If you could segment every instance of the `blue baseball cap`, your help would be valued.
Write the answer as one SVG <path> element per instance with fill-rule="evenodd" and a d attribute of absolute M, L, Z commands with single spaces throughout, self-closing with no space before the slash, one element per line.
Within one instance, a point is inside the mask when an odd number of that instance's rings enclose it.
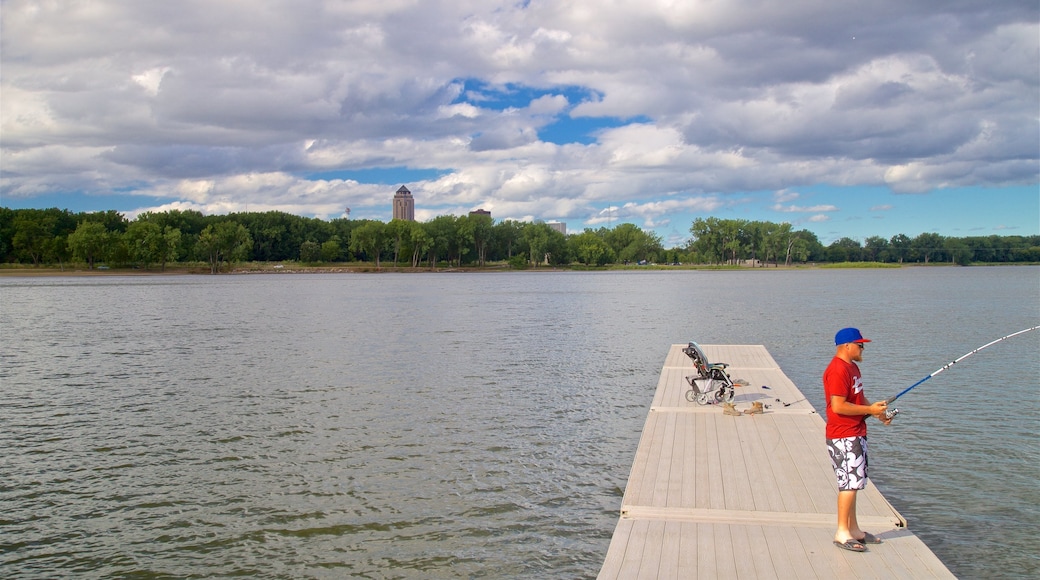
<path fill-rule="evenodd" d="M 844 328 L 838 331 L 835 336 L 835 344 L 840 345 L 850 343 L 859 343 L 872 342 L 868 339 L 864 338 L 858 329 L 849 327 L 851 328 Z"/>

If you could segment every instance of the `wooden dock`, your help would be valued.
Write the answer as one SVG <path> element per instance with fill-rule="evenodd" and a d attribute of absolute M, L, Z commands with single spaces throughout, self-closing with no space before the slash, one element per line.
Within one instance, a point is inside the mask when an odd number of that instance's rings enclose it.
<path fill-rule="evenodd" d="M 955 578 L 939 559 L 908 528 L 905 520 L 871 483 L 857 496 L 859 526 L 884 540 L 864 554 L 842 550 L 832 544 L 835 526 L 837 490 L 824 443 L 825 420 L 781 369 L 763 345 L 701 345 L 710 362 L 726 362 L 733 381 L 743 380 L 750 384 L 736 388 L 735 406 L 742 411 L 758 400 L 769 406 L 762 415 L 724 416 L 721 406 L 689 403 L 684 396 L 689 387 L 685 377 L 696 374 L 680 343 L 670 348 L 635 456 L 616 526 L 599 579 L 672 578 Z"/>

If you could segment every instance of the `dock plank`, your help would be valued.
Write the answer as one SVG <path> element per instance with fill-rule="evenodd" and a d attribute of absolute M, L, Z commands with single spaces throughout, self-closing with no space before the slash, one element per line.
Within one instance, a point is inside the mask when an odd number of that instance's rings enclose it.
<path fill-rule="evenodd" d="M 723 472 L 722 480 L 723 484 L 722 489 L 717 491 L 723 495 L 725 508 L 739 510 L 755 510 L 753 491 L 755 481 L 752 475 L 753 467 L 756 458 L 752 448 L 744 446 L 740 433 L 744 417 L 736 417 L 719 415 L 720 419 L 716 423 L 716 438 L 722 460 Z M 712 442 L 703 442 L 708 446 Z"/>
<path fill-rule="evenodd" d="M 753 578 L 804 577 L 812 578 L 953 577 L 939 559 L 906 526 L 906 521 L 872 484 L 860 494 L 857 504 L 860 524 L 885 540 L 883 544 L 870 547 L 869 554 L 853 554 L 832 546 L 837 493 L 823 442 L 825 422 L 794 383 L 786 377 L 763 345 L 700 345 L 711 362 L 726 362 L 731 376 L 748 382 L 736 391 L 735 404 L 742 409 L 759 400 L 769 406 L 763 415 L 724 416 L 719 405 L 700 405 L 685 398 L 694 369 L 681 344 L 670 347 L 636 451 L 617 523 L 599 577 L 604 579 L 661 578 Z"/>

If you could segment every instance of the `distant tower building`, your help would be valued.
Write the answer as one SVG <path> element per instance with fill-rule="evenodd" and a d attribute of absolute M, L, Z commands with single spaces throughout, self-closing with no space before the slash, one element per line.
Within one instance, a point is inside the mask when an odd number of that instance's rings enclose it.
<path fill-rule="evenodd" d="M 469 211 L 469 215 L 473 216 L 476 215 L 484 215 L 489 217 L 491 216 L 491 212 L 483 209 L 477 209 L 470 212 Z"/>
<path fill-rule="evenodd" d="M 566 236 L 566 224 L 562 222 L 547 222 L 547 225 L 554 230 Z"/>
<path fill-rule="evenodd" d="M 405 186 L 401 186 L 395 193 L 393 203 L 393 219 L 397 219 L 410 221 L 414 221 L 414 200 L 410 191 Z"/>

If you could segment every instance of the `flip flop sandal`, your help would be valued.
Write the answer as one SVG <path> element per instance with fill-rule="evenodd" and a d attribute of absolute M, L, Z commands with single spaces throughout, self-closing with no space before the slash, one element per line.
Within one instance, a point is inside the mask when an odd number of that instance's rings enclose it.
<path fill-rule="evenodd" d="M 879 538 L 868 532 L 865 532 L 865 536 L 857 541 L 863 544 L 882 544 L 882 540 Z"/>
<path fill-rule="evenodd" d="M 854 552 L 866 552 L 866 547 L 859 541 L 854 539 L 850 539 L 843 542 L 833 541 L 834 545 L 842 549 Z"/>

